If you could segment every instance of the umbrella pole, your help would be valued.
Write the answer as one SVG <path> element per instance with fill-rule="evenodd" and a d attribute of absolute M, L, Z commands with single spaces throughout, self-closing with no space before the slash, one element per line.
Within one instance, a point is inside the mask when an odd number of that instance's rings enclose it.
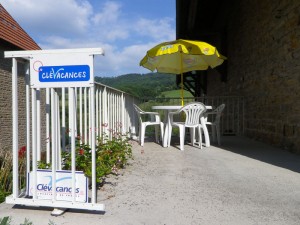
<path fill-rule="evenodd" d="M 183 73 L 181 73 L 181 105 L 184 106 L 184 99 L 183 94 L 184 96 L 183 89 Z"/>
<path fill-rule="evenodd" d="M 183 53 L 181 45 L 179 45 L 178 49 L 179 47 L 180 57 L 180 61 L 181 69 L 180 67 L 181 71 L 181 105 L 184 106 L 184 99 L 183 84 L 183 73 L 182 68 L 183 68 L 182 53 Z"/>

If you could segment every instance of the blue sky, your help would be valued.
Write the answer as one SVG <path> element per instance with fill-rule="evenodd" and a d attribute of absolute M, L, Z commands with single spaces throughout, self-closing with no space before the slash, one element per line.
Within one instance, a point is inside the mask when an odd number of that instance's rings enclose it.
<path fill-rule="evenodd" d="M 84 48 L 102 47 L 105 51 L 105 57 L 97 56 L 95 62 L 95 76 L 116 76 L 129 73 L 147 73 L 151 71 L 139 66 L 140 59 L 145 55 L 146 51 L 160 42 L 169 41 L 175 39 L 175 35 L 176 0 L 0 0 L 0 2 L 21 26 L 39 45 L 43 49 Z"/>

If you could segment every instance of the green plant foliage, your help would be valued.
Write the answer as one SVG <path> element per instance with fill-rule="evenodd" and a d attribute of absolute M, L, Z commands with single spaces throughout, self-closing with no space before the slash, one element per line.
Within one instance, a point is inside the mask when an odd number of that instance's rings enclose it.
<path fill-rule="evenodd" d="M 107 135 L 103 134 L 102 136 L 98 138 L 95 154 L 96 154 L 96 182 L 101 183 L 106 176 L 109 174 L 119 175 L 118 174 L 119 169 L 123 169 L 127 163 L 128 159 L 132 159 L 132 147 L 127 136 L 120 133 L 111 131 L 112 138 L 110 140 Z M 75 160 L 76 164 L 75 167 L 77 171 L 83 171 L 87 177 L 92 178 L 92 154 L 90 146 L 85 144 L 80 144 L 80 137 L 77 141 L 76 148 L 75 152 L 76 152 Z M 72 166 L 72 155 L 70 151 L 62 152 L 63 165 L 62 168 L 64 170 L 71 170 Z M 41 161 L 38 163 L 39 169 L 47 169 L 51 168 L 51 165 Z"/>
<path fill-rule="evenodd" d="M 0 203 L 4 202 L 5 201 L 5 197 L 9 195 L 10 193 L 11 192 L 6 192 L 2 190 L 0 190 Z"/>
<path fill-rule="evenodd" d="M 13 180 L 12 173 L 13 168 L 12 157 L 12 151 L 8 150 L 3 150 L 5 151 L 0 151 L 0 203 L 4 202 L 5 201 L 5 197 L 12 193 L 12 189 Z M 18 168 L 19 178 L 19 182 L 20 188 L 21 188 L 25 187 L 26 183 L 26 162 L 25 158 L 26 150 L 26 146 L 24 146 L 19 149 L 18 154 L 18 160 L 19 164 Z"/>
<path fill-rule="evenodd" d="M 11 219 L 10 217 L 3 217 L 5 218 L 0 218 L 0 225 L 10 225 Z"/>
<path fill-rule="evenodd" d="M 44 162 L 46 161 L 38 161 L 37 163 L 37 167 L 40 169 L 47 169 L 51 168 L 51 164 L 49 163 Z"/>
<path fill-rule="evenodd" d="M 0 218 L 0 225 L 11 225 L 11 217 L 2 217 L 4 218 Z M 33 225 L 32 221 L 31 223 L 29 219 L 25 218 L 23 223 L 19 224 L 22 225 Z M 56 224 L 52 221 L 50 219 L 48 225 L 54 225 Z"/>

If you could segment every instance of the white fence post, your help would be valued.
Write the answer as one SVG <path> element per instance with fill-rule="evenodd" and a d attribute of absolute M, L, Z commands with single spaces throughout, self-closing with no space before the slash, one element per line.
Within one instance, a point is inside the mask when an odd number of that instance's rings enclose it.
<path fill-rule="evenodd" d="M 13 134 L 12 132 L 13 140 L 13 173 L 14 175 L 18 175 L 18 124 L 18 91 L 17 72 L 18 74 L 17 67 L 17 61 L 14 57 L 12 60 L 12 107 L 13 125 L 12 123 L 13 129 Z M 14 176 L 13 179 L 13 195 L 12 193 L 13 198 L 17 198 L 19 193 L 18 186 L 19 188 L 18 180 L 18 176 Z"/>
<path fill-rule="evenodd" d="M 30 154 L 31 150 L 30 145 L 30 135 L 27 134 L 30 134 L 30 80 L 29 67 L 29 63 L 26 63 L 26 72 L 25 76 L 26 88 L 26 126 L 26 164 L 26 173 L 27 175 L 30 171 Z M 14 112 L 13 114 L 13 118 L 15 116 Z M 48 146 L 48 141 L 47 143 L 47 148 Z M 46 108 L 47 110 L 47 105 Z M 14 130 L 13 132 L 15 132 Z M 14 105 L 14 102 L 13 103 Z"/>

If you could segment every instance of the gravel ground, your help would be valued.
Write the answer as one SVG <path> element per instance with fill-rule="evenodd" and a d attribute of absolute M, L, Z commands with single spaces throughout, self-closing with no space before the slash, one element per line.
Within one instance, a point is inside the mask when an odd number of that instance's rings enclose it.
<path fill-rule="evenodd" d="M 70 210 L 61 216 L 55 217 L 50 215 L 52 209 L 8 205 L 4 203 L 0 205 L 0 217 L 7 216 L 12 216 L 12 225 L 19 224 L 26 218 L 33 222 L 33 225 L 47 225 L 51 220 L 57 225 L 92 225 L 96 224 L 115 225 L 138 225 L 142 224 L 151 225 L 177 225 L 228 224 L 232 225 L 263 224 L 277 225 L 288 224 L 300 224 L 300 155 L 295 155 L 242 137 L 223 137 L 223 144 L 221 148 L 213 146 L 206 148 L 200 149 L 185 145 L 185 151 L 180 151 L 177 147 L 163 148 L 159 145 L 152 142 L 146 142 L 144 147 L 134 144 L 134 159 L 126 169 L 117 177 L 107 177 L 106 184 L 98 191 L 98 203 L 105 203 L 106 211 L 101 213 L 88 211 Z"/>

